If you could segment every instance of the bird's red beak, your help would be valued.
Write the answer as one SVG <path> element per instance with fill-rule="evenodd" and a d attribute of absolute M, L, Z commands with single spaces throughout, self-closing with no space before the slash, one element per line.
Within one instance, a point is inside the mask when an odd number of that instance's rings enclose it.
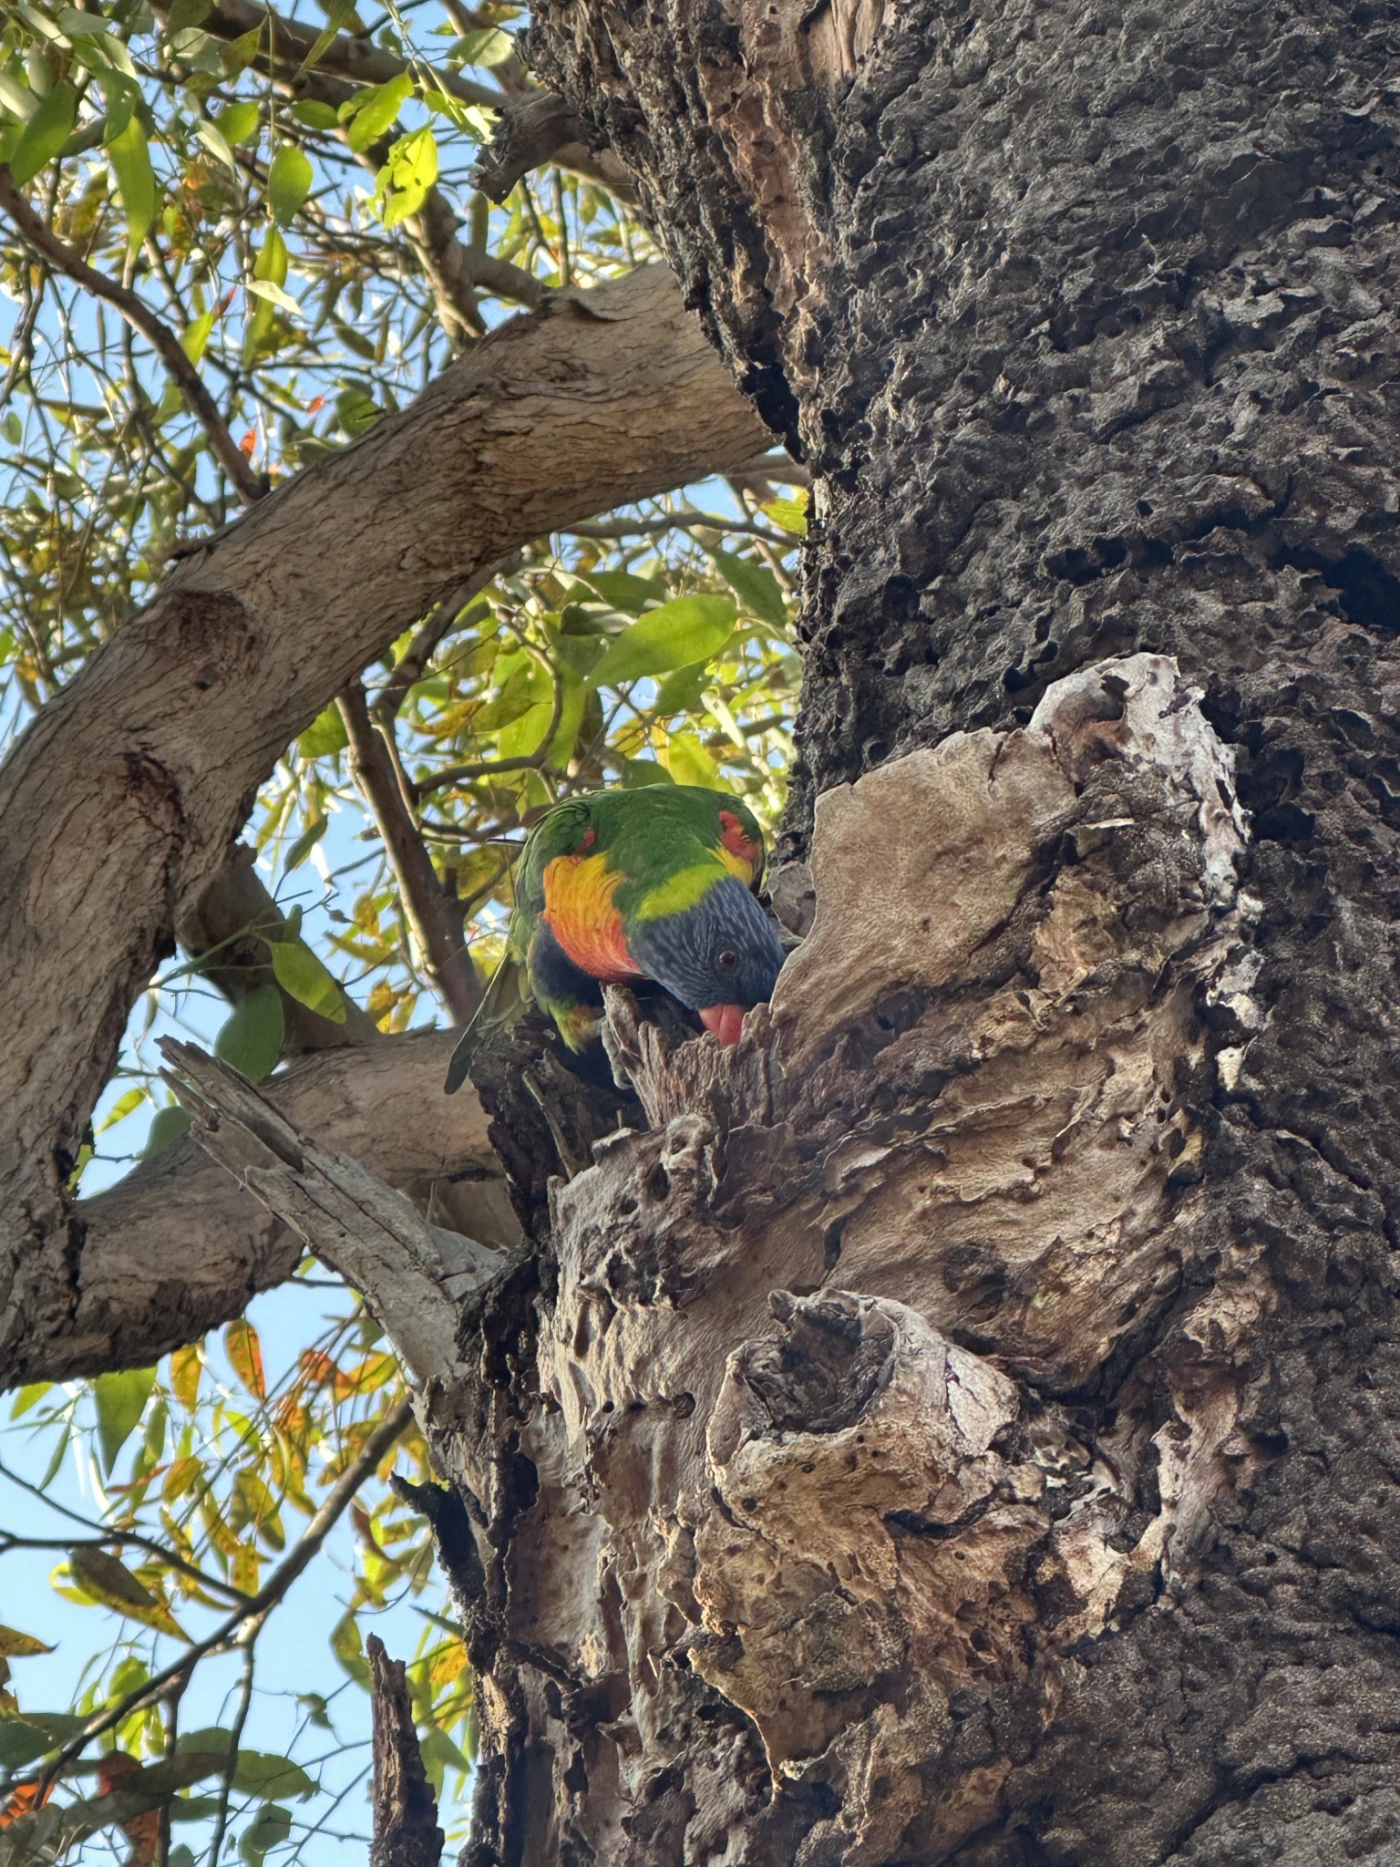
<path fill-rule="evenodd" d="M 714 1032 L 722 1047 L 730 1047 L 738 1042 L 741 1034 L 744 1012 L 742 1007 L 732 1004 L 722 1004 L 699 1010 L 699 1016 L 707 1031 Z"/>

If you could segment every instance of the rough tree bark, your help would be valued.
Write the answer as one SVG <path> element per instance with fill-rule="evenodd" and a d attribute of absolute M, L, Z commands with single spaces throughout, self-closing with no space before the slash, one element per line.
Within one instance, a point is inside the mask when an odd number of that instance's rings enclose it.
<path fill-rule="evenodd" d="M 776 890 L 812 931 L 734 1051 L 666 1038 L 614 993 L 609 1045 L 626 1094 L 582 1090 L 528 1025 L 478 1073 L 527 1246 L 459 1303 L 448 1227 L 413 1229 L 340 1157 L 189 1060 L 211 1145 L 280 1222 L 339 1263 L 358 1201 L 357 1273 L 417 1375 L 420 1414 L 450 1488 L 430 1508 L 479 1678 L 483 1749 L 469 1866 L 1201 1867 L 1395 1858 L 1400 1607 L 1395 1250 L 1396 961 L 1400 954 L 1400 544 L 1396 474 L 1400 184 L 1391 10 L 1294 2 L 962 6 L 540 0 L 530 38 L 538 72 L 630 167 L 686 287 L 749 393 L 814 470 L 802 751 Z"/>
<path fill-rule="evenodd" d="M 650 267 L 588 293 L 557 294 L 540 314 L 513 320 L 357 444 L 292 480 L 184 558 L 153 603 L 115 636 L 37 718 L 0 769 L 0 944 L 7 984 L 7 1038 L 0 1065 L 0 1382 L 45 1361 L 44 1341 L 86 1331 L 77 1321 L 89 1288 L 102 1286 L 100 1331 L 129 1349 L 160 1338 L 141 1321 L 123 1338 L 112 1278 L 91 1253 L 83 1214 L 64 1195 L 66 1181 L 134 1000 L 227 863 L 257 788 L 296 732 L 433 604 L 548 530 L 755 458 L 766 436 L 708 348 L 662 267 Z M 219 1248 L 193 1281 L 229 1290 Z M 76 1372 L 108 1352 L 95 1337 L 68 1364 Z M 194 1269 L 183 1244 L 167 1267 L 174 1282 Z M 218 1319 L 215 1305 L 195 1304 L 203 1327 Z M 234 1291 L 236 1315 L 259 1281 Z"/>
<path fill-rule="evenodd" d="M 816 888 L 816 927 L 736 1053 L 662 1045 L 615 1003 L 613 1049 L 644 1105 L 646 1130 L 607 1141 L 591 1168 L 521 1200 L 535 1267 L 464 1318 L 483 1346 L 439 1449 L 475 1528 L 468 1641 L 482 1680 L 483 1755 L 472 1866 L 550 1862 L 1135 1867 L 1395 1858 L 1400 1564 L 1394 1265 L 1400 754 L 1395 24 L 1390 7 L 1014 0 L 995 6 L 540 0 L 530 35 L 535 70 L 627 161 L 688 290 L 748 390 L 814 469 L 802 758 L 782 850 L 786 899 Z M 503 1132 L 522 1111 L 483 1081 Z"/>

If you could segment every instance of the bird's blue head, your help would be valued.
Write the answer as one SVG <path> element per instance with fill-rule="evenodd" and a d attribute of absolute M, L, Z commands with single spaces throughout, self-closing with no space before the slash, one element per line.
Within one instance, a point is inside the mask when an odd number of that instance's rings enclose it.
<path fill-rule="evenodd" d="M 702 1012 L 716 1006 L 748 1008 L 770 997 L 785 955 L 777 934 L 749 889 L 736 876 L 726 875 L 714 882 L 697 903 L 679 912 L 636 923 L 629 931 L 628 946 L 636 964 L 686 1006 Z"/>

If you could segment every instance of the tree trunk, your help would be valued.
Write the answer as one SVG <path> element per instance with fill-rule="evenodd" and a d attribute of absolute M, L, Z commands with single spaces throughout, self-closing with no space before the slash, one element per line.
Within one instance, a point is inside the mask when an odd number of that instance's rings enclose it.
<path fill-rule="evenodd" d="M 642 1111 L 567 1183 L 521 1171 L 521 1214 L 539 1250 L 463 1318 L 473 1367 L 432 1428 L 476 1538 L 457 1568 L 481 1690 L 483 1745 L 471 1867 L 681 1867 L 681 1863 L 1133 1867 L 1395 1859 L 1400 1603 L 1394 1272 L 1400 719 L 1394 19 L 1382 6 L 1073 4 L 770 6 L 541 0 L 530 34 L 536 68 L 632 167 L 673 261 L 745 387 L 814 468 L 801 757 L 782 853 L 781 898 L 817 893 L 815 928 L 737 1050 L 665 1045 L 614 996 L 611 1045 Z"/>

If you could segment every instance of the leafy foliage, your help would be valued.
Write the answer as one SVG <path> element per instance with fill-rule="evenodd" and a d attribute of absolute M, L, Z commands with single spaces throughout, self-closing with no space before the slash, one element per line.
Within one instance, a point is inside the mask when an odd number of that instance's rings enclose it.
<path fill-rule="evenodd" d="M 307 17 L 187 0 L 13 0 L 0 31 L 0 154 L 20 203 L 0 225 L 0 285 L 12 314 L 0 363 L 0 737 L 12 737 L 156 587 L 174 555 L 259 493 L 363 435 L 515 306 L 652 257 L 647 231 L 602 171 L 534 174 L 497 210 L 471 188 L 468 171 L 500 100 L 526 87 L 509 4 L 415 0 L 370 19 L 337 0 Z M 364 1825 L 366 1620 L 414 1628 L 408 1677 L 427 1764 L 459 1833 L 474 1741 L 473 1685 L 445 1605 L 425 1524 L 388 1485 L 389 1470 L 429 1480 L 395 1360 L 349 1292 L 332 1287 L 329 1318 L 307 1320 L 324 1277 L 309 1265 L 278 1302 L 275 1353 L 248 1320 L 145 1369 L 18 1394 L 5 1441 L 4 1565 L 52 1565 L 53 1602 L 91 1632 L 64 1703 L 43 1688 L 54 1661 L 46 1618 L 0 1630 L 0 1862 L 94 1855 L 168 1864 L 329 1858 Z M 259 796 L 248 833 L 280 918 L 247 931 L 256 958 L 231 1011 L 197 961 L 173 962 L 145 993 L 73 1178 L 88 1193 L 189 1125 L 159 1083 L 151 1044 L 165 1030 L 194 1032 L 254 1081 L 276 1070 L 296 1006 L 338 1023 L 360 1006 L 390 1033 L 441 1019 L 433 960 L 389 854 L 395 830 L 422 840 L 484 973 L 500 951 L 513 846 L 548 803 L 573 791 L 674 781 L 735 789 L 769 823 L 781 807 L 799 676 L 788 625 L 806 499 L 781 474 L 651 503 L 537 543 L 488 587 L 421 619 L 362 680 L 367 712 L 392 753 L 398 805 L 378 794 L 352 756 L 353 695 L 327 709 L 287 750 Z M 339 1607 L 289 1704 L 260 1685 L 276 1643 L 298 1639 L 287 1597 L 305 1556 Z"/>

